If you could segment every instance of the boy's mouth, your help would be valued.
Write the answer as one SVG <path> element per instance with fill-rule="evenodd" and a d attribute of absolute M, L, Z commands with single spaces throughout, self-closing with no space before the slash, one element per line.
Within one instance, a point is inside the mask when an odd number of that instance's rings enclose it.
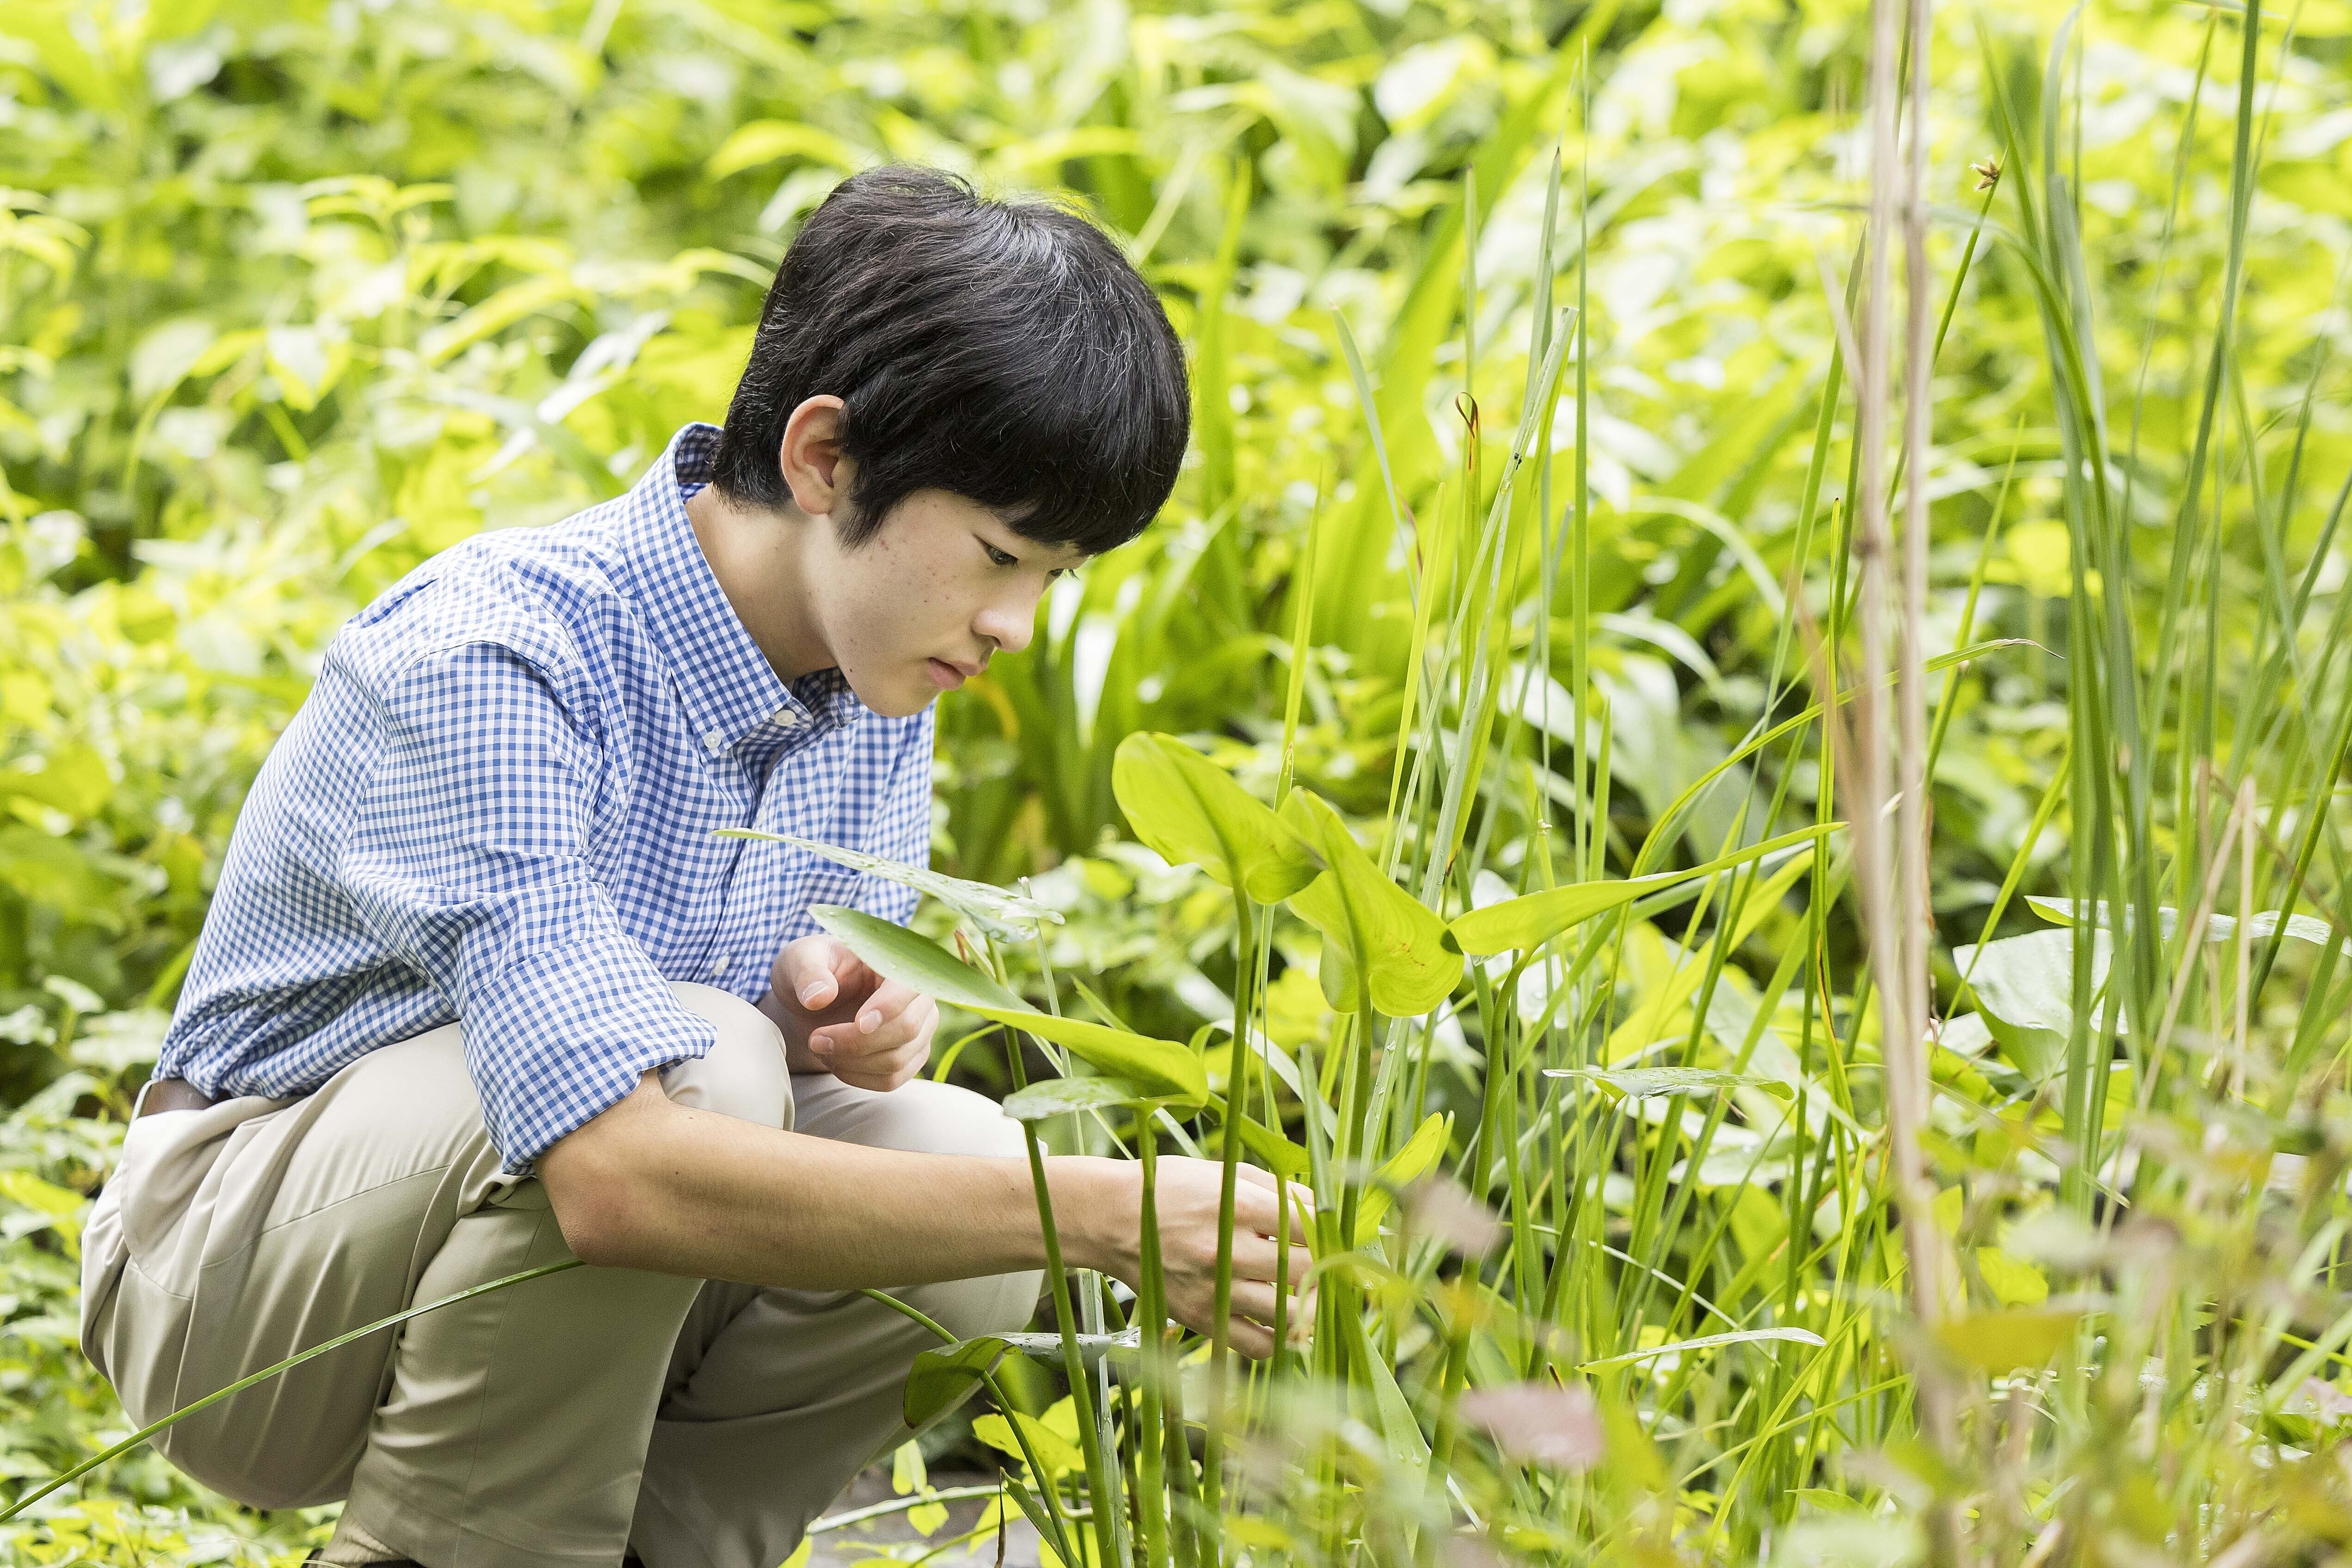
<path fill-rule="evenodd" d="M 928 673 L 934 684 L 942 691 L 951 691 L 961 686 L 966 679 L 966 672 L 958 666 L 933 656 L 927 663 Z"/>

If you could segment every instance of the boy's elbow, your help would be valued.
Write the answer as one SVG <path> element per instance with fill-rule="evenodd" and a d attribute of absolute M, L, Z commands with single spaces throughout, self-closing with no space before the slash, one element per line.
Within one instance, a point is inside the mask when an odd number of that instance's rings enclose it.
<path fill-rule="evenodd" d="M 592 1182 L 580 1186 L 550 1191 L 551 1205 L 567 1248 L 584 1264 L 606 1268 L 638 1267 L 641 1251 L 640 1234 L 626 1197 L 612 1183 Z"/>
<path fill-rule="evenodd" d="M 550 1146 L 537 1161 L 539 1176 L 567 1248 L 584 1263 L 599 1267 L 644 1267 L 649 1231 L 645 1182 L 636 1175 L 647 1107 L 635 1104 L 641 1089 Z"/>

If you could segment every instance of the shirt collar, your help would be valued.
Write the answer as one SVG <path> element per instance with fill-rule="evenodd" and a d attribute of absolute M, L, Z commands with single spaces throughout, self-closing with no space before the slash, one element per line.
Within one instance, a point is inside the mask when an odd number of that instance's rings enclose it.
<path fill-rule="evenodd" d="M 670 666 L 690 723 L 707 750 L 721 753 L 772 720 L 783 731 L 804 738 L 853 721 L 864 709 L 836 668 L 815 672 L 785 685 L 730 607 L 701 549 L 685 507 L 687 490 L 709 484 L 721 428 L 697 421 L 679 427 L 661 456 L 618 501 L 620 552 L 641 612 Z"/>

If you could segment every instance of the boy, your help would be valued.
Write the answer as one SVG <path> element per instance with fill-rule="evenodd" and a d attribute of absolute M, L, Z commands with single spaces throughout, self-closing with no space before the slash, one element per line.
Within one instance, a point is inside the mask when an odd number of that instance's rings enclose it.
<path fill-rule="evenodd" d="M 382 1563 L 773 1568 L 852 1474 L 899 1440 L 899 1384 L 929 1335 L 854 1290 L 888 1285 L 961 1336 L 1020 1327 L 1034 1305 L 1043 1244 L 1019 1132 L 985 1099 L 921 1079 L 936 1009 L 812 929 L 810 904 L 845 901 L 903 921 L 914 901 L 902 888 L 711 830 L 756 825 L 920 863 L 929 835 L 930 701 L 1024 643 L 1051 579 L 1139 532 L 1171 490 L 1189 430 L 1181 350 L 1152 293 L 1104 235 L 1062 210 L 986 201 L 935 172 L 887 168 L 845 181 L 808 221 L 780 267 L 723 431 L 690 423 L 627 495 L 548 528 L 488 532 L 420 566 L 348 624 L 246 803 L 172 1028 L 85 1240 L 84 1346 L 142 1424 L 331 1334 L 519 1270 L 575 1256 L 589 1265 L 451 1305 L 306 1364 L 171 1428 L 162 1447 L 191 1476 L 258 1507 L 350 1500 L 321 1562 Z M 1059 1157 L 1047 1176 L 1068 1260 L 1136 1280 L 1139 1189 L 1129 1163 Z M 1173 1311 L 1209 1328 L 1219 1184 L 1214 1165 L 1164 1162 L 1159 1203 Z M 1264 1354 L 1277 1279 L 1271 1179 L 1253 1171 L 1236 1214 L 1234 1343 Z"/>

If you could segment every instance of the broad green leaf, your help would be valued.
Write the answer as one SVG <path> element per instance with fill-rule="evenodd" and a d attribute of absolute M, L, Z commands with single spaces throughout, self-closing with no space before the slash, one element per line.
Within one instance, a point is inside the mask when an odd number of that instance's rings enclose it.
<path fill-rule="evenodd" d="M 962 1403 L 1009 1353 L 1049 1365 L 1061 1366 L 1064 1355 L 1063 1342 L 1058 1334 L 1024 1333 L 985 1335 L 922 1352 L 917 1356 L 905 1385 L 901 1416 L 909 1427 L 918 1431 Z M 1118 1333 L 1076 1335 L 1082 1365 L 1090 1371 L 1108 1355 L 1131 1351 L 1139 1345 L 1139 1331 L 1131 1328 Z"/>
<path fill-rule="evenodd" d="M 166 394 L 190 373 L 216 339 L 213 323 L 197 317 L 180 317 L 166 321 L 143 333 L 129 357 L 129 372 L 133 397 L 142 402 Z"/>
<path fill-rule="evenodd" d="M 1954 962 L 1976 998 L 1978 1009 L 2003 1055 L 2035 1083 L 2048 1080 L 2063 1067 L 2072 1021 L 2074 933 L 2071 928 L 2033 932 L 1980 946 L 1966 945 L 1954 948 Z M 2094 933 L 2092 983 L 2094 998 L 2104 989 L 2108 967 L 2110 937 L 2105 930 Z"/>
<path fill-rule="evenodd" d="M 2037 1307 L 2018 1307 L 1948 1319 L 1936 1327 L 1935 1338 L 1946 1351 L 1967 1364 L 1986 1372 L 2007 1372 L 2018 1367 L 2039 1366 L 2048 1362 L 2074 1333 L 2083 1316 L 2081 1312 Z"/>
<path fill-rule="evenodd" d="M 1271 1131 L 1246 1115 L 1237 1115 L 1233 1120 L 1239 1129 L 1244 1147 L 1264 1163 L 1267 1168 L 1285 1180 L 1306 1181 L 1310 1175 L 1310 1161 L 1307 1151 L 1276 1132 Z"/>
<path fill-rule="evenodd" d="M 1012 1349 L 1005 1340 L 997 1336 L 982 1336 L 952 1345 L 923 1351 L 917 1355 L 904 1387 L 901 1417 L 910 1429 L 919 1431 L 962 1403 Z"/>
<path fill-rule="evenodd" d="M 1120 807 L 1141 841 L 1173 863 L 1194 862 L 1228 888 L 1238 883 L 1254 900 L 1270 904 L 1289 897 L 1311 882 L 1321 869 L 1321 858 L 1298 831 L 1245 791 L 1223 770 L 1173 737 L 1139 731 L 1122 740 L 1114 758 L 1113 788 Z"/>
<path fill-rule="evenodd" d="M 2039 1269 L 1996 1246 L 1977 1248 L 1975 1257 L 1979 1271 L 1994 1297 L 2006 1307 L 2032 1307 L 2041 1305 L 2050 1294 L 2046 1278 Z"/>
<path fill-rule="evenodd" d="M 1462 980 L 1463 960 L 1446 943 L 1446 929 L 1441 919 L 1381 872 L 1328 804 L 1304 789 L 1294 791 L 1285 803 L 1284 815 L 1319 850 L 1328 869 L 1288 901 L 1293 910 L 1321 931 L 1346 967 L 1342 983 L 1349 1006 L 1362 1005 L 1359 988 L 1368 984 L 1370 1006 L 1390 1017 L 1412 1017 L 1427 1012 L 1442 1004 Z"/>
<path fill-rule="evenodd" d="M 892 923 L 845 905 L 818 905 L 810 912 L 823 927 L 842 940 L 875 970 L 934 998 L 1059 1044 L 1107 1074 L 1124 1079 L 1148 1096 L 1193 1107 L 1205 1103 L 1209 1094 L 1204 1067 L 1185 1045 L 1042 1012 L 926 938 Z"/>
<path fill-rule="evenodd" d="M 1694 1094 L 1741 1087 L 1756 1089 L 1782 1101 L 1794 1098 L 1793 1088 L 1780 1080 L 1717 1069 L 1664 1067 L 1621 1069 L 1580 1068 L 1543 1070 L 1546 1077 L 1589 1080 L 1598 1084 L 1612 1100 L 1638 1099 L 1664 1094 Z"/>
<path fill-rule="evenodd" d="M 80 821 L 100 810 L 113 795 L 115 784 L 101 756 L 87 744 L 68 742 L 56 746 L 44 757 L 37 754 L 0 771 L 0 799 L 14 794 L 32 800 Z"/>
<path fill-rule="evenodd" d="M 871 968 L 934 998 L 992 1018 L 999 1011 L 1026 1016 L 1035 1011 L 1023 999 L 928 939 L 894 923 L 845 905 L 817 905 L 809 911 L 818 924 L 850 947 Z"/>
<path fill-rule="evenodd" d="M 1048 1472 L 1045 1479 L 1080 1472 L 1086 1461 L 1076 1446 L 1033 1417 L 1014 1411 L 1008 1419 L 1004 1415 L 982 1416 L 973 1422 L 973 1436 L 990 1446 L 1013 1457 L 1026 1458 L 1020 1439 L 1025 1437 L 1039 1464 Z M 1013 1423 L 1019 1423 L 1020 1437 L 1014 1435 Z"/>
<path fill-rule="evenodd" d="M 1045 1120 L 1052 1116 L 1087 1110 L 1135 1103 L 1143 1098 L 1132 1084 L 1122 1079 L 1108 1077 L 1048 1079 L 1032 1084 L 1007 1096 L 1002 1103 L 1006 1115 L 1023 1122 Z"/>
<path fill-rule="evenodd" d="M 1034 939 L 1040 923 L 1062 924 L 1063 916 L 1056 911 L 1034 900 L 987 883 L 952 877 L 929 870 L 809 839 L 748 829 L 714 829 L 715 835 L 780 843 L 827 859 L 854 871 L 891 881 L 933 897 L 980 926 L 992 939 L 1026 944 Z"/>
<path fill-rule="evenodd" d="M 2352 956 L 2352 940 L 2337 939 L 2329 922 L 2316 916 L 2268 910 L 2256 913 L 2249 922 L 2249 936 L 2253 938 L 2268 938 L 2284 927 L 2287 936 L 2321 946 L 2335 939 L 2345 956 Z M 2076 924 L 2070 901 L 2030 894 L 2025 901 L 2045 918 L 2063 926 Z M 2221 943 L 2236 936 L 2238 921 L 2233 915 L 2210 915 L 2205 923 L 2204 940 Z M 2170 906 L 2158 907 L 2158 927 L 2165 937 L 2170 938 L 2179 927 L 2179 911 Z M 2093 925 L 2106 928 L 2110 924 L 2105 901 L 2093 901 L 2090 905 Z"/>
<path fill-rule="evenodd" d="M 1437 1164 L 1450 1143 L 1452 1118 L 1448 1113 L 1433 1113 L 1423 1119 L 1405 1145 L 1378 1168 L 1359 1202 L 1355 1245 L 1362 1248 L 1377 1236 L 1379 1224 L 1392 1205 L 1396 1192 L 1421 1179 Z"/>
<path fill-rule="evenodd" d="M 1204 1067 L 1184 1044 L 1135 1034 L 1092 1022 L 1043 1013 L 1023 1004 L 1018 1009 L 959 1003 L 982 1016 L 1015 1027 L 1064 1047 L 1102 1072 L 1126 1081 L 1144 1096 L 1187 1110 L 1205 1104 L 1210 1097 Z"/>
<path fill-rule="evenodd" d="M 1582 922 L 1649 894 L 1723 872 L 1818 838 L 1842 825 L 1832 823 L 1781 835 L 1696 867 L 1619 881 L 1574 883 L 1497 904 L 1457 916 L 1449 929 L 1463 951 L 1480 956 L 1507 950 L 1532 948 Z"/>
<path fill-rule="evenodd" d="M 1430 1447 L 1397 1381 L 1387 1355 L 1372 1348 L 1362 1314 L 1349 1312 L 1340 1320 L 1353 1339 L 1357 1363 L 1369 1371 L 1378 1427 L 1391 1461 L 1409 1470 L 1418 1471 L 1429 1463 Z"/>

